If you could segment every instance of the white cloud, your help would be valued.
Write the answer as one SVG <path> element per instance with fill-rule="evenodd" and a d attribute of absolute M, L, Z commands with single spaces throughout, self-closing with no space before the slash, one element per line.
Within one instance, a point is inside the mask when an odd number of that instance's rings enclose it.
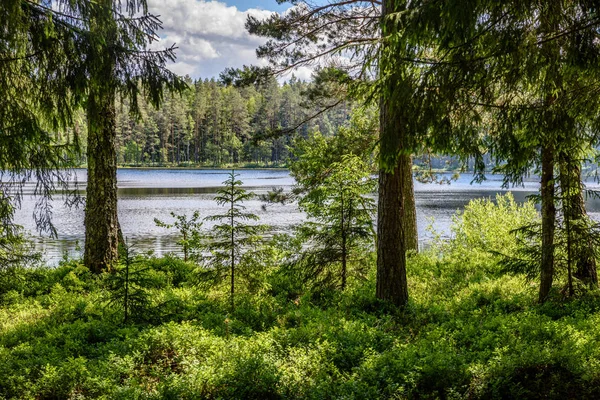
<path fill-rule="evenodd" d="M 292 74 L 297 78 L 304 81 L 308 81 L 312 80 L 312 75 L 314 71 L 312 68 L 305 66 L 301 66 L 293 71 L 293 72 L 287 74 L 284 78 L 287 80 Z"/>
<path fill-rule="evenodd" d="M 188 74 L 195 78 L 202 78 L 216 76 L 227 67 L 240 67 L 245 64 L 266 65 L 265 60 L 256 59 L 255 49 L 266 39 L 250 35 L 246 30 L 244 25 L 248 15 L 265 18 L 272 14 L 271 11 L 252 9 L 241 11 L 234 7 L 218 1 L 188 0 L 148 0 L 149 12 L 159 16 L 163 23 L 163 30 L 159 32 L 161 39 L 158 43 L 154 43 L 153 48 L 167 47 L 175 43 L 178 48 L 177 53 L 177 63 L 170 65 L 170 69 L 179 74 Z"/>
<path fill-rule="evenodd" d="M 191 64 L 184 62 L 178 62 L 171 64 L 169 67 L 170 70 L 179 75 L 183 76 L 187 75 L 194 76 L 197 67 L 195 64 Z"/>

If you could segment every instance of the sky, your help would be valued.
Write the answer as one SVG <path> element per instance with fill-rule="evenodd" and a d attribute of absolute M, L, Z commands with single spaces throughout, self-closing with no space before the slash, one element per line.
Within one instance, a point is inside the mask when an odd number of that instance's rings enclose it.
<path fill-rule="evenodd" d="M 232 5 L 237 7 L 240 10 L 244 11 L 250 8 L 261 9 L 276 11 L 280 12 L 286 10 L 290 5 L 289 3 L 277 4 L 277 0 L 231 0 L 225 1 L 228 5 Z"/>
<path fill-rule="evenodd" d="M 161 40 L 153 45 L 153 48 L 168 47 L 174 44 L 178 47 L 177 53 L 177 62 L 168 66 L 172 71 L 181 75 L 188 75 L 195 79 L 217 77 L 226 67 L 241 67 L 245 65 L 267 65 L 266 61 L 256 59 L 255 48 L 265 42 L 264 38 L 249 35 L 244 26 L 247 16 L 250 15 L 261 18 L 266 18 L 274 12 L 283 12 L 290 7 L 289 3 L 280 5 L 274 0 L 148 0 L 149 12 L 159 16 L 163 23 L 163 29 L 159 33 Z M 295 72 L 296 76 L 306 80 L 310 79 L 310 70 L 304 69 Z"/>

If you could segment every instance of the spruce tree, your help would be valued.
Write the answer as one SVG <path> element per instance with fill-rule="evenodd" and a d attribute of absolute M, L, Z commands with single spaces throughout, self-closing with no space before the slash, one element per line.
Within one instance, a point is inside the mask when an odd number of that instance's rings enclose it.
<path fill-rule="evenodd" d="M 104 0 L 92 4 L 82 16 L 89 30 L 90 41 L 86 56 L 87 70 L 89 77 L 87 102 L 88 136 L 87 156 L 88 170 L 85 217 L 86 235 L 84 253 L 84 264 L 97 273 L 112 267 L 117 262 L 120 231 L 117 213 L 117 156 L 116 152 L 115 99 L 117 94 L 129 98 L 132 113 L 138 113 L 138 96 L 142 92 L 155 107 L 162 101 L 162 93 L 165 88 L 180 91 L 187 86 L 185 82 L 164 68 L 165 62 L 174 60 L 174 48 L 161 51 L 153 51 L 146 49 L 149 43 L 157 39 L 156 34 L 161 22 L 155 16 L 148 14 L 145 0 L 130 0 L 125 3 L 125 14 L 121 13 L 122 5 L 118 0 Z M 134 15 L 142 10 L 141 16 Z"/>
<path fill-rule="evenodd" d="M 411 81 L 419 85 L 409 101 L 416 106 L 424 122 L 419 139 L 436 150 L 474 158 L 477 177 L 481 179 L 484 172 L 482 152 L 489 151 L 497 163 L 497 171 L 505 174 L 505 184 L 520 183 L 533 167 L 540 174 L 542 213 L 541 271 L 539 300 L 543 303 L 548 297 L 554 280 L 555 246 L 554 241 L 557 219 L 555 183 L 559 180 L 556 172 L 562 165 L 574 167 L 582 161 L 567 160 L 574 150 L 596 145 L 598 141 L 597 123 L 600 109 L 595 84 L 599 71 L 596 61 L 600 55 L 600 48 L 594 38 L 599 24 L 597 7 L 582 2 L 493 1 L 469 3 L 468 7 L 458 7 L 450 2 L 407 2 L 405 11 L 396 15 L 394 22 L 399 29 L 388 38 L 394 57 L 386 75 L 402 71 L 413 76 Z M 563 203 L 580 203 L 578 183 L 564 186 Z M 568 219 L 577 218 L 571 211 L 577 208 L 570 205 L 562 209 Z M 594 276 L 592 263 L 582 262 L 588 270 L 587 276 Z M 576 179 L 562 179 L 571 183 Z"/>
<path fill-rule="evenodd" d="M 243 260 L 245 253 L 260 240 L 260 234 L 266 228 L 262 225 L 251 225 L 246 222 L 259 220 L 258 215 L 244 211 L 245 207 L 242 203 L 254 197 L 253 193 L 247 191 L 241 187 L 242 182 L 236 178 L 239 176 L 233 169 L 223 183 L 224 187 L 218 190 L 215 200 L 217 204 L 225 208 L 225 213 L 210 216 L 205 218 L 208 221 L 214 221 L 218 222 L 207 235 L 206 242 L 207 249 L 211 254 L 209 258 L 209 268 L 205 271 L 213 282 L 220 282 L 229 276 L 230 288 L 230 299 L 231 309 L 235 310 L 235 303 L 234 299 L 237 267 Z"/>
<path fill-rule="evenodd" d="M 40 3 L 20 0 L 10 0 L 0 5 L 0 14 L 3 24 L 1 52 L 3 59 L 0 63 L 3 91 L 12 100 L 1 105 L 2 121 L 8 125 L 2 131 L 6 143 L 10 148 L 4 170 L 36 175 L 40 183 L 40 191 L 49 199 L 54 184 L 51 175 L 64 182 L 64 174 L 57 172 L 75 159 L 67 150 L 78 147 L 77 137 L 69 138 L 64 143 L 56 142 L 51 132 L 68 128 L 73 122 L 74 111 L 85 104 L 88 121 L 87 161 L 89 166 L 86 211 L 86 240 L 84 256 L 86 266 L 98 273 L 116 263 L 119 232 L 116 205 L 115 95 L 119 94 L 129 100 L 133 114 L 138 112 L 138 97 L 143 93 L 155 107 L 161 102 L 163 89 L 182 90 L 186 84 L 165 68 L 166 62 L 174 60 L 174 48 L 158 51 L 147 50 L 148 43 L 158 39 L 156 32 L 160 27 L 160 20 L 148 13 L 145 0 L 104 0 L 97 2 L 82 0 L 57 0 L 49 8 L 45 2 Z M 47 217 L 40 220 L 47 226 Z M 48 211 L 48 202 L 42 202 Z"/>
<path fill-rule="evenodd" d="M 373 218 L 375 210 L 374 201 L 370 196 L 374 193 L 375 185 L 368 165 L 357 156 L 352 154 L 342 155 L 341 160 L 323 168 L 326 172 L 319 185 L 310 185 L 311 189 L 301 196 L 298 204 L 301 210 L 305 211 L 310 220 L 299 227 L 300 237 L 308 243 L 308 247 L 299 258 L 298 262 L 302 269 L 301 273 L 306 280 L 318 286 L 337 287 L 342 290 L 346 288 L 351 266 L 354 263 L 354 270 L 360 270 L 361 265 L 374 246 L 374 235 Z"/>
<path fill-rule="evenodd" d="M 54 19 L 55 12 L 41 3 L 18 0 L 0 1 L 0 92 L 2 96 L 0 103 L 0 168 L 2 175 L 0 186 L 0 230 L 3 242 L 18 241 L 19 231 L 13 224 L 14 210 L 19 207 L 24 183 L 32 180 L 37 181 L 35 192 L 39 197 L 34 214 L 39 231 L 56 234 L 50 219 L 52 208 L 50 202 L 53 193 L 60 189 L 68 193 L 67 201 L 77 200 L 69 187 L 70 169 L 78 160 L 79 140 L 76 130 L 67 130 L 74 123 L 75 111 L 82 98 L 85 84 L 77 72 L 81 70 L 84 50 L 80 46 L 84 38 L 70 25 Z"/>

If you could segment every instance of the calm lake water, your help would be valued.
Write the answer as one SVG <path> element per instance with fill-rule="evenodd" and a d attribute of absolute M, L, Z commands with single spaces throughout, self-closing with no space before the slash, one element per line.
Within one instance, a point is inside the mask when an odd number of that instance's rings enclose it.
<path fill-rule="evenodd" d="M 178 170 L 122 169 L 118 171 L 119 196 L 118 213 L 124 235 L 137 252 L 153 252 L 157 255 L 178 251 L 176 232 L 155 226 L 154 217 L 171 223 L 170 212 L 190 215 L 198 209 L 203 217 L 223 211 L 214 201 L 215 192 L 226 178 L 229 170 Z M 494 196 L 508 191 L 502 188 L 502 176 L 490 175 L 482 184 L 472 183 L 472 174 L 463 174 L 458 180 L 449 184 L 425 184 L 415 181 L 415 188 L 419 231 L 421 245 L 427 244 L 431 237 L 426 228 L 433 222 L 436 231 L 448 236 L 452 215 L 463 208 L 471 199 Z M 32 236 L 37 249 L 42 252 L 49 264 L 55 264 L 66 255 L 70 257 L 80 257 L 84 236 L 84 217 L 83 208 L 67 208 L 58 197 L 53 203 L 53 219 L 59 238 L 54 239 L 37 235 L 32 217 L 35 200 L 29 191 L 24 197 L 21 209 L 17 212 L 16 222 L 24 227 Z M 305 215 L 297 209 L 295 204 L 269 206 L 265 212 L 259 199 L 245 203 L 247 210 L 258 214 L 261 219 L 260 223 L 269 224 L 274 232 L 288 232 L 291 226 L 305 221 Z M 294 183 L 287 170 L 236 170 L 247 189 L 259 194 L 265 193 L 275 187 L 282 187 L 289 191 Z M 539 184 L 534 180 L 525 182 L 523 186 L 510 189 L 518 201 L 523 201 L 538 190 Z M 587 204 L 591 217 L 600 220 L 600 199 L 590 199 Z M 79 188 L 85 188 L 86 170 L 76 170 Z M 597 188 L 597 184 L 590 182 L 587 187 Z M 206 222 L 204 227 L 210 228 L 211 223 Z"/>

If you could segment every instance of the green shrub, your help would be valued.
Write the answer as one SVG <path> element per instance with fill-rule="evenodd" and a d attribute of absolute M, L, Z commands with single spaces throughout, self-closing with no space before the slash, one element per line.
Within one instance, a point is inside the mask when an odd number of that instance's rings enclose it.
<path fill-rule="evenodd" d="M 492 223 L 487 220 L 473 221 L 475 215 L 495 221 L 504 210 L 517 225 L 533 215 L 506 199 L 503 206 L 480 203 L 455 220 L 455 238 L 440 248 L 435 247 L 410 257 L 407 266 L 411 301 L 403 311 L 375 298 L 375 260 L 365 265 L 365 278 L 349 281 L 348 289 L 318 295 L 298 285 L 280 264 L 295 249 L 292 242 L 272 243 L 257 272 L 255 290 L 243 290 L 236 294 L 236 308 L 232 312 L 227 294 L 218 287 L 204 291 L 195 285 L 196 266 L 171 257 L 136 260 L 149 279 L 144 288 L 148 300 L 142 318 L 125 323 L 106 312 L 109 289 L 76 262 L 66 263 L 55 269 L 18 268 L 13 273 L 19 278 L 3 292 L 0 307 L 0 399 L 94 398 L 115 399 L 352 399 L 375 398 L 418 399 L 551 399 L 600 397 L 600 297 L 595 291 L 568 302 L 537 305 L 535 286 L 523 284 L 522 276 L 502 274 L 497 265 L 498 258 L 487 250 L 514 244 L 507 228 L 485 235 L 475 233 Z"/>

